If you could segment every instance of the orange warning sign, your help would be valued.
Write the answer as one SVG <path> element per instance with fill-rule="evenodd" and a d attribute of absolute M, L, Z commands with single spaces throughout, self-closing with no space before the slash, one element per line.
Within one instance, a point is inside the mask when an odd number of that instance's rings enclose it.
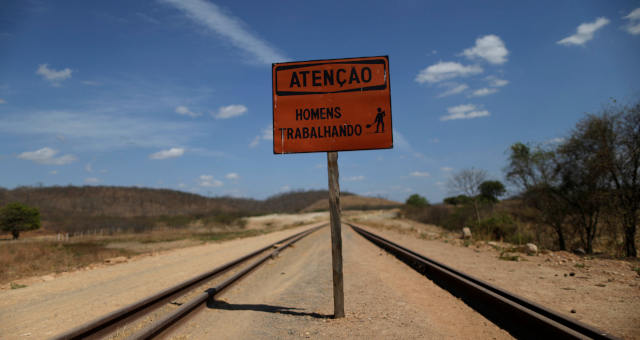
<path fill-rule="evenodd" d="M 390 93 L 389 64 L 387 55 L 380 57 L 371 57 L 280 63 L 272 64 L 273 108 L 273 138 L 275 154 L 290 153 L 380 149 L 393 148 Z"/>

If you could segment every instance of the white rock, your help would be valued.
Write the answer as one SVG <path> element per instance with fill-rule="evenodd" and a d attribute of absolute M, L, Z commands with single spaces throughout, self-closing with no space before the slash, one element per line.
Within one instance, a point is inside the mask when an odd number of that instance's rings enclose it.
<path fill-rule="evenodd" d="M 529 255 L 534 255 L 538 253 L 538 248 L 535 244 L 531 243 L 527 243 L 525 246 L 525 252 Z"/>
<path fill-rule="evenodd" d="M 465 239 L 470 239 L 472 236 L 470 229 L 471 228 L 465 227 L 462 230 L 462 238 Z"/>

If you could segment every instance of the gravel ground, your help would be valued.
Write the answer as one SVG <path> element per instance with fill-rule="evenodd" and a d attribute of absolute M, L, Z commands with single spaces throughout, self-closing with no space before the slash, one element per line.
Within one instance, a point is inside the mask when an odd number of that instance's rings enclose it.
<path fill-rule="evenodd" d="M 465 305 L 391 256 L 385 254 L 345 226 L 343 232 L 346 318 L 338 320 L 328 318 L 332 313 L 330 246 L 328 229 L 316 232 L 256 271 L 211 305 L 186 322 L 182 333 L 171 334 L 177 338 L 298 338 L 505 338 L 509 336 Z M 373 231 L 409 248 L 555 310 L 624 338 L 640 340 L 640 276 L 631 269 L 638 262 L 581 257 L 565 252 L 553 252 L 531 256 L 520 254 L 521 262 L 499 260 L 500 251 L 484 242 L 472 242 L 466 248 L 461 240 L 441 238 L 442 230 L 436 227 L 394 218 L 393 212 L 345 212 L 348 218 L 358 218 L 362 224 L 376 226 Z M 307 228 L 301 227 L 260 236 L 167 251 L 154 255 L 130 259 L 123 263 L 86 268 L 79 271 L 38 278 L 26 288 L 0 291 L 0 339 L 40 339 L 50 337 L 247 253 L 253 250 Z M 279 222 L 270 218 L 258 221 L 272 225 Z M 297 223 L 291 215 L 286 223 Z"/>
<path fill-rule="evenodd" d="M 146 256 L 132 261 L 90 270 L 73 272 L 39 282 L 22 289 L 0 291 L 0 339 L 44 339 L 65 331 L 160 291 L 278 240 L 306 229 L 307 226 L 272 233 L 265 235 L 174 250 L 155 256 Z"/>
<path fill-rule="evenodd" d="M 214 337 L 224 339 L 280 339 L 303 338 L 326 339 L 446 339 L 508 339 L 510 335 L 428 280 L 359 236 L 349 228 L 343 228 L 345 319 L 333 319 L 330 233 L 327 227 L 298 242 L 298 243 L 236 285 L 167 336 L 176 339 L 205 339 Z"/>
<path fill-rule="evenodd" d="M 510 261 L 500 260 L 500 247 L 511 247 L 511 245 L 496 243 L 496 247 L 489 245 L 485 242 L 473 242 L 466 248 L 462 240 L 441 238 L 428 240 L 443 231 L 437 227 L 408 220 L 396 219 L 386 212 L 353 214 L 352 219 L 360 221 L 363 225 L 378 226 L 369 230 L 412 250 L 538 303 L 557 312 L 599 328 L 624 339 L 640 339 L 640 277 L 632 268 L 639 265 L 638 262 L 610 259 L 603 259 L 580 256 L 563 251 L 528 256 L 522 253 L 513 253 L 519 256 L 520 261 Z M 416 236 L 415 232 L 408 232 L 412 227 L 418 234 L 427 235 L 427 240 Z"/>

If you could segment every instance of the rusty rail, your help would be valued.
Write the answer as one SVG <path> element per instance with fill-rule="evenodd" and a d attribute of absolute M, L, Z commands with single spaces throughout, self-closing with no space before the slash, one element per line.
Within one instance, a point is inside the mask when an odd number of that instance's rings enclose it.
<path fill-rule="evenodd" d="M 439 286 L 465 301 L 470 306 L 501 327 L 516 337 L 524 339 L 618 339 L 603 331 L 560 314 L 531 301 L 440 263 L 390 241 L 353 224 L 348 222 L 352 229 L 365 238 L 393 255 L 430 279 Z"/>
<path fill-rule="evenodd" d="M 220 275 L 258 255 L 270 249 L 275 247 L 274 251 L 261 258 L 250 266 L 251 270 L 243 270 L 224 282 L 225 286 L 219 285 L 213 288 L 217 293 L 226 288 L 269 258 L 274 256 L 288 246 L 315 231 L 327 225 L 323 224 L 280 240 L 204 273 L 124 307 L 51 338 L 55 340 L 80 339 L 90 339 L 101 338 L 126 324 L 130 323 L 162 306 L 167 302 L 193 289 L 199 285 Z M 165 324 L 163 329 L 185 315 L 181 315 Z M 183 310 L 194 301 L 192 301 L 181 306 L 178 310 Z"/>
<path fill-rule="evenodd" d="M 218 285 L 205 291 L 181 306 L 177 309 L 138 332 L 127 338 L 127 340 L 132 340 L 151 339 L 159 334 L 186 315 L 190 312 L 203 305 L 209 300 L 214 298 L 218 294 L 235 283 L 240 279 L 252 271 L 265 261 L 275 256 L 281 251 L 317 229 L 318 227 L 293 238 L 257 260 L 250 265 Z"/>

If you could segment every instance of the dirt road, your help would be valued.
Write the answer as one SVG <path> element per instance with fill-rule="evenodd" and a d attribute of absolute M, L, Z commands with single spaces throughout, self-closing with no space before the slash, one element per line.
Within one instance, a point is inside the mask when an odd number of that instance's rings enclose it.
<path fill-rule="evenodd" d="M 637 263 L 616 259 L 597 258 L 575 255 L 564 251 L 548 252 L 534 256 L 518 253 L 520 261 L 509 261 L 500 259 L 501 250 L 482 242 L 472 241 L 468 246 L 464 246 L 458 235 L 429 239 L 434 235 L 443 231 L 439 228 L 404 219 L 392 218 L 388 212 L 372 213 L 368 212 L 353 216 L 366 226 L 376 226 L 372 231 L 419 253 L 538 303 L 557 312 L 604 330 L 624 339 L 640 339 L 640 276 L 633 268 Z M 504 248 L 514 245 L 503 244 Z"/>
<path fill-rule="evenodd" d="M 371 244 L 343 225 L 346 319 L 332 320 L 331 264 L 329 232 L 326 228 L 304 239 L 236 285 L 218 300 L 184 323 L 185 327 L 170 334 L 176 338 L 205 339 L 215 336 L 219 338 L 477 338 L 509 338 L 509 335 L 425 278 Z M 363 224 L 379 225 L 373 231 L 421 253 L 551 308 L 625 338 L 640 339 L 640 279 L 626 261 L 582 258 L 565 252 L 548 253 L 536 256 L 523 256 L 524 262 L 499 260 L 499 251 L 480 241 L 465 248 L 460 240 L 444 237 L 427 239 L 442 232 L 438 228 L 395 218 L 389 213 L 362 212 L 366 219 Z M 143 257 L 115 265 L 70 273 L 20 289 L 0 291 L 0 339 L 40 339 L 50 337 L 217 266 L 265 245 L 307 228 L 300 227 L 261 236 L 168 251 L 159 255 Z"/>
<path fill-rule="evenodd" d="M 249 238 L 239 239 L 222 243 L 215 243 L 175 250 L 156 256 L 144 257 L 138 260 L 92 270 L 74 272 L 51 281 L 38 283 L 22 289 L 0 291 L 0 339 L 44 339 L 60 333 L 171 286 L 211 269 L 278 240 L 306 229 L 306 226 Z"/>
<path fill-rule="evenodd" d="M 391 256 L 387 255 L 355 233 L 346 226 L 343 230 L 345 298 L 346 318 L 337 320 L 329 318 L 333 312 L 331 272 L 330 234 L 327 227 L 304 239 L 252 274 L 186 322 L 178 329 L 168 334 L 170 338 L 206 339 L 214 337 L 224 339 L 278 339 L 303 337 L 318 339 L 354 338 L 359 339 L 407 339 L 422 338 L 439 339 L 443 338 L 462 339 L 501 339 L 510 338 L 509 334 L 491 323 L 454 297 Z"/>

